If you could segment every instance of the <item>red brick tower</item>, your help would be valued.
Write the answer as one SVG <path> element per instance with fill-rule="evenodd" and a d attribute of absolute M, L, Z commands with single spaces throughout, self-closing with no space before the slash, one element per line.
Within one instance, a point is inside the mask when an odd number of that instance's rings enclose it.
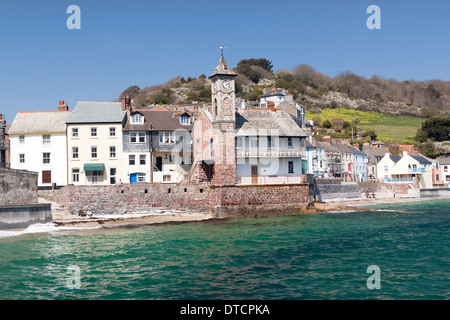
<path fill-rule="evenodd" d="M 236 184 L 236 164 L 235 119 L 235 79 L 236 75 L 229 67 L 222 54 L 219 62 L 213 73 L 209 77 L 212 87 L 212 114 L 213 136 L 211 140 L 211 145 L 213 150 L 214 166 L 214 185 L 232 185 Z"/>

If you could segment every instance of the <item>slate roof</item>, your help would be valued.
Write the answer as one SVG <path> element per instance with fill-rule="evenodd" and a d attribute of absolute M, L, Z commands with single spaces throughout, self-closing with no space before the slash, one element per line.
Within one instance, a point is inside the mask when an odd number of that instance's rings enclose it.
<path fill-rule="evenodd" d="M 431 161 L 430 161 L 423 156 L 421 155 L 417 155 L 409 154 L 409 156 L 410 156 L 417 161 L 422 164 L 432 164 Z"/>
<path fill-rule="evenodd" d="M 21 112 L 19 111 L 16 116 L 7 133 L 11 135 L 18 134 L 47 133 L 55 132 L 53 133 L 62 133 L 66 131 L 66 121 L 69 117 L 73 111 L 39 111 Z"/>
<path fill-rule="evenodd" d="M 128 118 L 123 129 L 123 130 L 128 131 L 150 131 L 150 123 L 154 131 L 173 131 L 179 129 L 185 129 L 192 132 L 193 122 L 193 117 L 191 117 L 191 125 L 182 125 L 180 122 L 180 116 L 186 113 L 184 112 L 179 112 L 168 110 L 137 109 L 135 109 L 131 114 L 137 113 L 141 113 L 144 117 L 144 124 L 132 124 Z"/>
<path fill-rule="evenodd" d="M 281 111 L 274 112 L 269 110 L 262 110 L 255 109 L 251 110 L 243 110 L 236 113 L 236 136 L 250 136 L 261 135 L 265 133 L 269 135 L 277 134 L 281 137 L 307 137 L 306 133 L 299 127 L 288 113 Z"/>
<path fill-rule="evenodd" d="M 86 123 L 121 123 L 126 115 L 126 111 L 122 111 L 122 102 L 78 102 L 69 118 L 66 122 L 67 124 Z"/>
<path fill-rule="evenodd" d="M 393 155 L 391 155 L 389 156 L 391 160 L 395 163 L 397 163 L 401 158 L 401 156 Z"/>
<path fill-rule="evenodd" d="M 339 152 L 344 153 L 353 153 L 353 151 L 348 148 L 349 147 L 342 144 L 333 144 L 333 147 L 339 151 Z"/>
<path fill-rule="evenodd" d="M 278 96 L 278 95 L 282 96 L 286 96 L 287 94 L 286 90 L 281 88 L 274 88 L 266 92 L 262 95 L 259 97 L 261 98 L 273 96 Z"/>
<path fill-rule="evenodd" d="M 316 148 L 320 148 L 325 150 L 327 152 L 339 153 L 341 151 L 339 151 L 335 148 L 334 147 L 331 143 L 325 142 L 316 142 Z"/>
<path fill-rule="evenodd" d="M 353 153 L 357 155 L 359 155 L 368 156 L 363 152 L 361 151 L 357 148 L 353 146 L 347 146 L 348 149 Z"/>
<path fill-rule="evenodd" d="M 226 75 L 237 76 L 237 75 L 228 65 L 222 54 L 221 57 L 214 71 L 209 77 L 210 78 L 216 75 Z"/>
<path fill-rule="evenodd" d="M 441 157 L 442 158 L 438 158 L 437 160 L 440 165 L 450 165 L 450 156 L 449 158 Z"/>

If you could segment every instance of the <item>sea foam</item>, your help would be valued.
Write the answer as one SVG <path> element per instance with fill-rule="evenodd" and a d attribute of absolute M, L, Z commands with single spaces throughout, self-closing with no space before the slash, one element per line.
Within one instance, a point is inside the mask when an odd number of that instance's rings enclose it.
<path fill-rule="evenodd" d="M 33 224 L 22 230 L 0 230 L 0 238 L 10 237 L 23 235 L 25 234 L 42 233 L 58 231 L 69 230 L 81 230 L 94 229 L 101 228 L 101 226 L 95 227 L 72 227 L 58 226 L 53 222 L 43 223 L 45 224 L 39 223 Z"/>

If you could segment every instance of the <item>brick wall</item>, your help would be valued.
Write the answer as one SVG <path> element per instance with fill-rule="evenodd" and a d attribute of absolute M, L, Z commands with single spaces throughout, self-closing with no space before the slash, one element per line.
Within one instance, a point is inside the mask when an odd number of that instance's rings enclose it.
<path fill-rule="evenodd" d="M 38 203 L 37 181 L 38 177 L 38 172 L 31 172 L 23 170 L 17 170 L 0 168 L 0 205 L 17 205 Z"/>

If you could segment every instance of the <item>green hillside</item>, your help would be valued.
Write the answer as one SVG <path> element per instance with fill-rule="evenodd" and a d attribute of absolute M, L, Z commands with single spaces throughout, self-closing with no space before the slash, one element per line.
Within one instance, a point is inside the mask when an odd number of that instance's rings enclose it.
<path fill-rule="evenodd" d="M 329 108 L 325 108 L 318 114 L 306 112 L 306 120 L 320 120 L 321 123 L 326 120 L 330 121 L 333 119 L 339 118 L 352 123 L 353 117 L 358 118 L 359 122 L 358 128 L 364 131 L 373 130 L 377 133 L 378 139 L 385 140 L 387 139 L 399 141 L 408 140 L 412 140 L 420 126 L 427 119 L 418 117 L 406 116 L 399 116 L 373 112 L 369 112 L 343 108 L 339 108 L 333 109 Z"/>

